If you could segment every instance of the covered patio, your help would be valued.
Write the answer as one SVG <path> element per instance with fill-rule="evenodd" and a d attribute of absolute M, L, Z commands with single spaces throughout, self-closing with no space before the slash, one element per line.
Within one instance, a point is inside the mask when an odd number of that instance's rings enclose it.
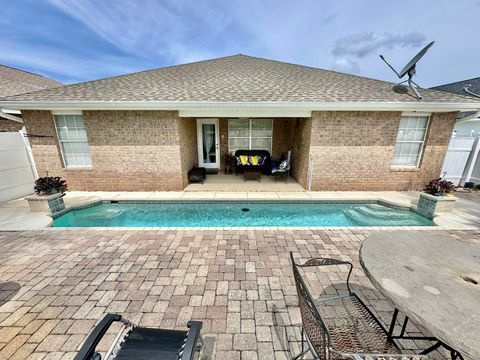
<path fill-rule="evenodd" d="M 287 182 L 284 178 L 279 178 L 276 182 L 274 176 L 268 176 L 262 175 L 260 181 L 252 180 L 245 180 L 243 174 L 235 175 L 226 175 L 222 173 L 218 173 L 216 174 L 207 174 L 206 180 L 202 183 L 197 183 L 189 184 L 184 190 L 185 192 L 200 191 L 229 191 L 236 192 L 240 191 L 257 192 L 304 192 L 305 190 L 293 177 L 289 177 Z"/>
<path fill-rule="evenodd" d="M 308 188 L 307 174 L 308 170 L 308 159 L 310 139 L 311 119 L 302 117 L 267 117 L 263 116 L 259 117 L 233 117 L 229 118 L 221 117 L 183 117 L 179 122 L 179 140 L 185 191 L 303 191 Z M 260 181 L 244 181 L 243 168 L 236 169 L 236 161 L 234 157 L 237 151 L 267 151 L 269 155 L 262 167 L 262 175 Z M 271 168 L 277 166 L 286 158 L 291 149 L 291 166 L 289 179 L 287 185 L 284 178 L 276 182 L 274 176 L 268 176 Z M 207 178 L 203 185 L 189 183 L 187 175 L 193 164 L 206 168 Z"/>

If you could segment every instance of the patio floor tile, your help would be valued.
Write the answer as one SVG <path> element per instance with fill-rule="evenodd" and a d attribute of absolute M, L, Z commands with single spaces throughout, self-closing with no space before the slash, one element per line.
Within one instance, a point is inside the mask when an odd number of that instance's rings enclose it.
<path fill-rule="evenodd" d="M 360 268 L 358 253 L 363 240 L 374 230 L 359 229 L 344 230 L 201 230 L 119 230 L 105 231 L 88 229 L 0 232 L 0 359 L 60 359 L 73 357 L 75 350 L 99 320 L 108 312 L 119 313 L 140 325 L 184 329 L 189 319 L 203 320 L 202 332 L 207 346 L 205 352 L 215 359 L 287 359 L 298 351 L 301 319 L 288 256 L 290 250 L 304 258 L 321 256 L 345 259 L 354 262 L 353 288 L 386 323 L 394 309 L 373 287 Z M 345 274 L 335 267 L 319 274 L 315 280 L 340 288 Z M 480 231 L 449 231 L 448 233 L 464 241 L 480 242 Z M 425 344 L 406 342 L 401 345 L 407 350 L 416 350 Z M 115 334 L 112 330 L 101 344 L 105 351 Z M 445 359 L 443 354 L 436 352 L 431 359 Z M 408 326 L 410 334 L 420 331 L 416 326 Z"/>

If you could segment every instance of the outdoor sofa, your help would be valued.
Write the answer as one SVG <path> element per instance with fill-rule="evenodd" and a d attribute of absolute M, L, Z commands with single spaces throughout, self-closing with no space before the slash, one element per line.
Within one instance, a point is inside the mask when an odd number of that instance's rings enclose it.
<path fill-rule="evenodd" d="M 270 153 L 266 150 L 238 150 L 235 152 L 236 164 L 235 171 L 236 175 L 243 172 L 246 169 L 256 169 L 260 170 L 262 174 L 266 175 L 270 175 L 271 167 L 271 158 Z M 258 165 L 253 165 L 249 158 L 255 156 L 253 157 L 257 157 Z M 242 156 L 243 160 L 247 160 L 245 164 L 242 164 Z"/>

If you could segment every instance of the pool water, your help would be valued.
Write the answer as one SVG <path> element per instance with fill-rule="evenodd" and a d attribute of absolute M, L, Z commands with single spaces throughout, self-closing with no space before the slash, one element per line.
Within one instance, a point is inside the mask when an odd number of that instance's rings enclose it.
<path fill-rule="evenodd" d="M 53 223 L 53 227 L 256 227 L 275 226 L 305 227 L 324 226 L 332 227 L 345 226 L 433 226 L 432 221 L 412 211 L 392 208 L 375 203 L 294 203 L 290 202 L 260 203 L 225 202 L 195 203 L 190 202 L 164 203 L 106 203 L 83 209 L 73 210 L 55 219 Z"/>

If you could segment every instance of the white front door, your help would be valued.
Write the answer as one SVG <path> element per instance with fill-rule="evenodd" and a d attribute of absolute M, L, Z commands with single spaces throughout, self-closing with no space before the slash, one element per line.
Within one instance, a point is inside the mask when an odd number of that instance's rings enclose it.
<path fill-rule="evenodd" d="M 199 166 L 202 167 L 215 169 L 219 169 L 220 165 L 219 134 L 219 123 L 218 119 L 197 119 L 197 132 L 198 154 L 198 158 Z"/>

